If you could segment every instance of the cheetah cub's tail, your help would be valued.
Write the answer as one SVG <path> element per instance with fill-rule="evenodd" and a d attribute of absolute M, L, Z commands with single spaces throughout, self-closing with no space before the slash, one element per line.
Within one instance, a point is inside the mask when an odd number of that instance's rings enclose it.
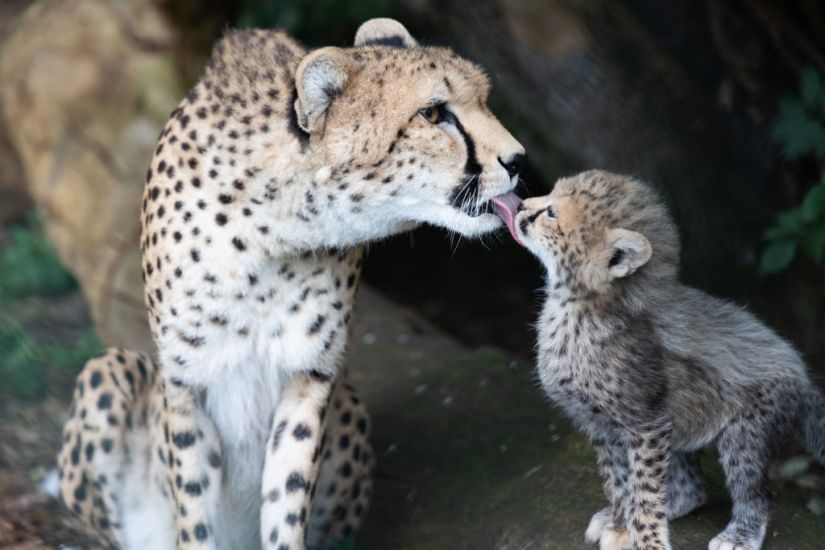
<path fill-rule="evenodd" d="M 800 430 L 802 438 L 809 451 L 819 463 L 825 465 L 825 396 L 814 388 L 810 388 L 803 396 L 803 401 L 800 419 Z"/>

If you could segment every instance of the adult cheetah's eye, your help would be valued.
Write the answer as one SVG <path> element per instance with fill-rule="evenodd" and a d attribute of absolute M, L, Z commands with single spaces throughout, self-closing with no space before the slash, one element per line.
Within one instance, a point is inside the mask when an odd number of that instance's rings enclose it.
<path fill-rule="evenodd" d="M 428 106 L 419 110 L 419 114 L 432 124 L 438 124 L 444 120 L 445 110 L 445 103 L 439 103 L 437 104 Z"/>
<path fill-rule="evenodd" d="M 552 206 L 548 206 L 545 212 L 550 218 L 555 218 L 556 216 L 555 212 Z"/>

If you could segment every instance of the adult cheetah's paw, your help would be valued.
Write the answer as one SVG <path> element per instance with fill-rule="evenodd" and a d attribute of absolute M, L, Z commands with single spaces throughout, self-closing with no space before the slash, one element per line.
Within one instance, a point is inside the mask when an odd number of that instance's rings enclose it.
<path fill-rule="evenodd" d="M 611 523 L 612 517 L 611 509 L 607 507 L 594 514 L 585 532 L 585 538 L 586 542 L 593 544 L 599 543 L 603 531 L 608 524 Z"/>

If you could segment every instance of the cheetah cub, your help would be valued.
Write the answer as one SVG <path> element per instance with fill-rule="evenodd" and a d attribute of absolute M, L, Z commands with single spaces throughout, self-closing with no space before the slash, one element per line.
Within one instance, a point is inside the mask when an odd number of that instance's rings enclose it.
<path fill-rule="evenodd" d="M 683 516 L 705 502 L 705 494 L 694 452 L 710 444 L 716 445 L 733 502 L 732 520 L 709 544 L 709 550 L 755 550 L 763 544 L 769 512 L 766 472 L 773 447 L 787 431 L 795 430 L 819 462 L 825 463 L 825 399 L 811 384 L 798 351 L 744 309 L 679 283 L 679 233 L 662 201 L 651 187 L 633 179 L 599 171 L 591 171 L 559 181 L 550 195 L 526 200 L 499 202 L 495 207 L 515 238 L 542 261 L 547 271 L 546 300 L 539 320 L 538 369 L 544 390 L 594 443 L 609 507 L 593 515 L 585 539 L 605 549 L 670 549 L 667 520 Z"/>

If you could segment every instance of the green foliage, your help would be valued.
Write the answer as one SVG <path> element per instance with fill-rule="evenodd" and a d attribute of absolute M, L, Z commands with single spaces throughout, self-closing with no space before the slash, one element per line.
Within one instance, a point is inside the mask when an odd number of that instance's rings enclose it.
<path fill-rule="evenodd" d="M 20 322 L 4 311 L 0 311 L 0 388 L 0 398 L 11 396 L 27 398 L 39 397 L 54 381 L 65 382 L 95 351 L 101 349 L 93 329 L 88 329 L 77 342 L 67 345 L 39 341 L 28 333 Z M 12 302 L 31 296 L 56 296 L 76 289 L 76 283 L 69 273 L 64 269 L 43 230 L 39 217 L 32 212 L 24 224 L 10 228 L 11 240 L 0 254 L 0 301 L 8 310 L 16 307 Z"/>
<path fill-rule="evenodd" d="M 11 244 L 5 249 L 0 257 L 0 302 L 32 295 L 44 295 L 48 296 L 62 294 L 75 288 L 76 284 L 72 277 L 62 266 L 44 232 L 38 216 L 31 213 L 26 224 L 11 228 Z"/>
<path fill-rule="evenodd" d="M 394 17 L 398 8 L 398 0 L 240 0 L 235 23 L 239 27 L 275 27 L 284 29 L 301 40 L 316 46 L 327 45 L 347 46 L 352 42 L 354 30 L 361 22 L 373 17 Z"/>
<path fill-rule="evenodd" d="M 90 357 L 100 350 L 101 346 L 93 330 L 89 327 L 78 341 L 70 345 L 39 342 L 32 338 L 19 323 L 8 315 L 0 315 L 0 378 L 3 382 L 0 386 L 0 396 L 6 397 L 11 396 L 26 398 L 33 398 L 42 396 L 48 386 L 59 387 Z"/>
<path fill-rule="evenodd" d="M 774 225 L 764 234 L 768 244 L 763 253 L 759 271 L 766 275 L 783 271 L 791 264 L 800 249 L 811 260 L 819 264 L 825 256 L 825 174 L 822 174 L 818 183 L 808 190 L 800 206 L 778 213 Z M 817 72 L 810 67 L 803 71 L 800 84 L 800 97 L 785 97 L 780 103 L 780 111 L 771 135 L 788 159 L 797 159 L 810 156 L 821 162 L 825 157 L 825 83 Z"/>

